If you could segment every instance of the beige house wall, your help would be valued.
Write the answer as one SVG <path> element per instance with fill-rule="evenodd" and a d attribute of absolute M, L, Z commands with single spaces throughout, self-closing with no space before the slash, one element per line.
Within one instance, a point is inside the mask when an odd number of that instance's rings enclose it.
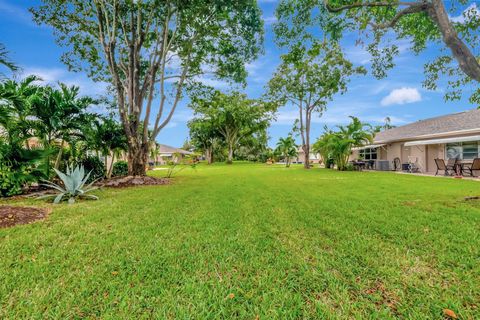
<path fill-rule="evenodd" d="M 378 148 L 377 155 L 378 160 L 388 160 L 392 164 L 395 158 L 399 158 L 401 163 L 407 163 L 409 160 L 409 156 L 417 158 L 419 168 L 422 172 L 431 173 L 435 173 L 436 169 L 435 158 L 445 159 L 445 144 L 411 146 L 404 147 L 404 142 L 395 142 Z M 351 161 L 359 159 L 359 150 L 353 150 L 348 160 Z"/>

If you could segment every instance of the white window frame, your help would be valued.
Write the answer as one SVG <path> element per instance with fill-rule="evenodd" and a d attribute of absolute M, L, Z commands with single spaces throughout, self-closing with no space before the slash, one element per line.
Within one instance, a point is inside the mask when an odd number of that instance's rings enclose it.
<path fill-rule="evenodd" d="M 366 149 L 359 150 L 359 158 L 365 160 L 377 160 L 378 158 L 378 148 L 364 148 Z M 369 155 L 369 159 L 366 159 L 366 155 L 368 154 Z M 372 155 L 375 154 L 375 159 L 372 158 Z"/>
<path fill-rule="evenodd" d="M 450 159 L 448 155 L 448 148 L 452 146 L 460 147 L 460 151 L 458 157 L 459 160 L 472 160 L 475 158 L 479 158 L 480 156 L 480 141 L 473 141 L 471 142 L 465 142 L 449 143 L 445 144 L 445 158 Z M 470 158 L 464 159 L 464 145 L 472 145 L 474 144 L 478 145 L 477 146 L 477 153 L 472 153 L 474 158 Z"/>

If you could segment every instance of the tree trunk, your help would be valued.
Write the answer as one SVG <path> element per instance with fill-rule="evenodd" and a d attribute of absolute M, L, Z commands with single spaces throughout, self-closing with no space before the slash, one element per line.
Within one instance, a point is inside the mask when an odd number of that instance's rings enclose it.
<path fill-rule="evenodd" d="M 109 176 L 108 175 L 108 155 L 110 154 L 106 153 L 104 155 L 104 159 L 105 173 L 105 177 Z"/>
<path fill-rule="evenodd" d="M 234 156 L 233 146 L 234 145 L 230 144 L 229 143 L 228 152 L 227 164 L 232 164 L 233 162 L 233 154 Z"/>
<path fill-rule="evenodd" d="M 64 140 L 62 139 L 59 151 L 57 155 L 56 162 L 55 160 L 54 168 L 58 170 L 60 165 L 61 159 L 63 154 Z"/>
<path fill-rule="evenodd" d="M 148 162 L 148 143 L 146 144 L 134 145 L 129 145 L 128 156 L 128 174 L 132 176 L 145 176 Z"/>
<path fill-rule="evenodd" d="M 206 156 L 207 164 L 209 164 L 209 165 L 213 163 L 214 159 L 213 151 L 213 147 L 211 146 L 210 146 L 206 148 Z"/>
<path fill-rule="evenodd" d="M 310 169 L 310 162 L 309 158 L 310 152 L 310 119 L 311 113 L 307 111 L 306 110 L 305 133 L 305 142 L 303 146 L 304 154 L 305 155 L 304 160 L 304 168 L 306 169 Z"/>
<path fill-rule="evenodd" d="M 304 167 L 305 169 L 309 169 L 310 168 L 309 157 L 310 151 L 309 153 L 309 148 L 308 144 L 306 144 L 302 146 L 302 148 L 304 152 Z"/>
<path fill-rule="evenodd" d="M 442 0 L 433 0 L 431 5 L 428 10 L 428 14 L 436 23 L 442 35 L 444 43 L 449 47 L 454 57 L 457 61 L 462 71 L 471 78 L 477 81 L 480 81 L 480 65 L 472 52 L 463 41 L 459 38 L 457 33 L 450 20 Z"/>
<path fill-rule="evenodd" d="M 111 161 L 110 166 L 107 172 L 107 177 L 108 179 L 111 178 L 112 173 L 113 169 L 113 166 L 115 158 L 115 152 L 112 152 L 112 157 Z"/>

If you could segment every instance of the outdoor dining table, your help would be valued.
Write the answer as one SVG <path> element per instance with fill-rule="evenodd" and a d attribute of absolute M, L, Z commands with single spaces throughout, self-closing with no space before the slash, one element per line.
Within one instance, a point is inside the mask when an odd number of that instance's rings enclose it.
<path fill-rule="evenodd" d="M 457 176 L 459 176 L 463 175 L 463 171 L 465 167 L 468 167 L 473 165 L 473 162 L 467 161 L 458 161 L 455 165 L 454 169 Z"/>
<path fill-rule="evenodd" d="M 362 161 L 353 161 L 351 162 L 354 167 L 355 168 L 360 171 L 364 169 L 365 169 L 366 165 L 366 162 Z"/>

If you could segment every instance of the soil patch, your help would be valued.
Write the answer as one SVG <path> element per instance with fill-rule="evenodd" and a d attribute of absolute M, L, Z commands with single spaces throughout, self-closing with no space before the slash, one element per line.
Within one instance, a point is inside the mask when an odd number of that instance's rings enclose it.
<path fill-rule="evenodd" d="M 398 297 L 394 293 L 387 290 L 385 286 L 381 281 L 377 281 L 373 286 L 367 289 L 364 293 L 370 296 L 377 296 L 375 303 L 378 307 L 382 305 L 386 306 L 395 314 L 397 313 Z"/>
<path fill-rule="evenodd" d="M 158 178 L 147 176 L 128 176 L 124 177 L 116 177 L 100 182 L 98 185 L 104 187 L 121 188 L 138 186 L 159 185 L 165 185 L 170 183 L 170 180 L 165 178 Z"/>
<path fill-rule="evenodd" d="M 28 224 L 36 221 L 45 219 L 49 212 L 47 209 L 39 208 L 28 207 L 10 206 L 5 206 L 1 205 L 0 208 L 0 228 L 4 228 L 11 227 L 17 225 Z"/>

